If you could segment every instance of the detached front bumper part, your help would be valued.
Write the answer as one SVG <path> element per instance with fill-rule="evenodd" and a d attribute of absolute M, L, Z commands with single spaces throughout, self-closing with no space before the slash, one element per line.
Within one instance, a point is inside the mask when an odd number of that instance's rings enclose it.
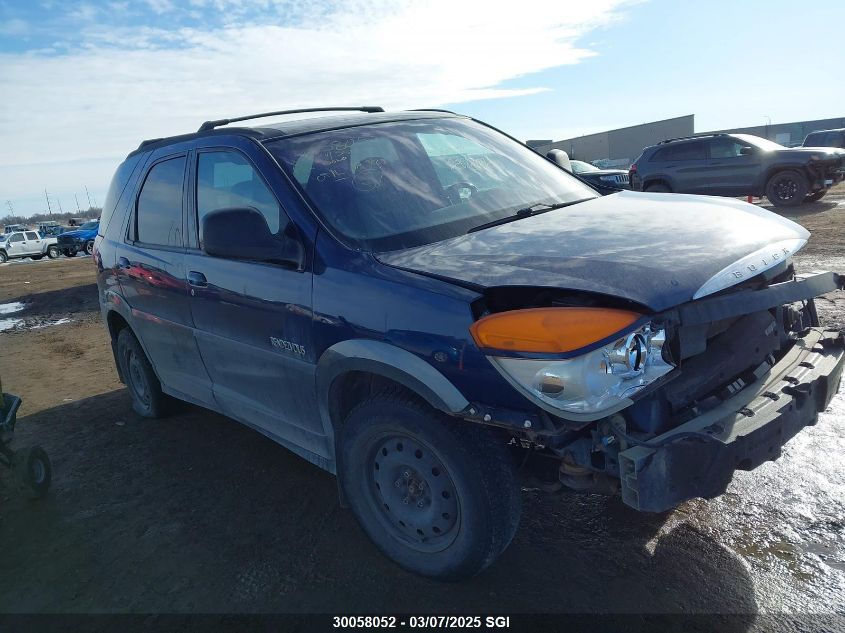
<path fill-rule="evenodd" d="M 628 505 L 640 511 L 664 512 L 691 498 L 713 498 L 724 493 L 736 470 L 750 470 L 765 462 L 780 457 L 782 446 L 802 429 L 816 423 L 818 414 L 826 408 L 839 387 L 845 362 L 845 339 L 842 332 L 811 328 L 769 372 L 764 380 L 750 385 L 712 410 L 651 440 L 645 445 L 634 446 L 619 453 L 622 499 Z"/>

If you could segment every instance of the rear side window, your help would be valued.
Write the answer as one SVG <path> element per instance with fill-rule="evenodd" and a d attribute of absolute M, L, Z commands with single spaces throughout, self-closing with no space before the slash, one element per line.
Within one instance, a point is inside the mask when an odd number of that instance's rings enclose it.
<path fill-rule="evenodd" d="M 670 145 L 658 152 L 661 156 L 660 160 L 671 161 L 696 160 L 706 158 L 706 144 L 702 141 L 693 141 L 691 142 L 681 142 Z"/>
<path fill-rule="evenodd" d="M 148 174 L 138 198 L 136 214 L 136 241 L 148 244 L 174 247 L 182 246 L 182 215 L 183 183 L 186 160 L 184 156 L 163 161 L 154 165 Z"/>
<path fill-rule="evenodd" d="M 218 209 L 251 207 L 258 210 L 264 217 L 272 234 L 281 234 L 287 226 L 287 218 L 275 197 L 259 174 L 248 160 L 238 152 L 227 151 L 201 152 L 198 157 L 197 174 L 197 216 L 200 242 L 202 242 L 202 221 L 207 214 Z"/>
<path fill-rule="evenodd" d="M 27 232 L 25 237 L 29 240 L 36 240 L 40 239 L 38 235 L 34 232 Z"/>
<path fill-rule="evenodd" d="M 99 229 L 100 235 L 104 235 L 120 198 L 131 176 L 141 157 L 139 154 L 126 159 L 118 168 L 113 177 L 110 184 L 101 213 Z"/>

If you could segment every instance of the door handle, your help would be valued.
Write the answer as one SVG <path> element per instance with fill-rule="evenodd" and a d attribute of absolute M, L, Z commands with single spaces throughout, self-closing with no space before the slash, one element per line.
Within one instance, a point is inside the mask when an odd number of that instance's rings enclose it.
<path fill-rule="evenodd" d="M 118 260 L 118 267 L 124 269 L 130 268 L 130 264 L 127 258 L 121 256 Z"/>
<path fill-rule="evenodd" d="M 208 283 L 205 275 L 199 272 L 193 271 L 189 271 L 187 275 L 187 280 L 189 285 L 196 287 L 207 287 Z"/>

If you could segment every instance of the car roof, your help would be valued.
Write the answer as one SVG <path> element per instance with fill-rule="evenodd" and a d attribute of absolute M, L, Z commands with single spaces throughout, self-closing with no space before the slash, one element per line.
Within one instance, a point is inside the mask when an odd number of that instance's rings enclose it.
<path fill-rule="evenodd" d="M 303 118 L 252 126 L 217 127 L 193 133 L 142 141 L 138 148 L 129 154 L 127 158 L 140 153 L 177 143 L 215 136 L 235 135 L 247 137 L 262 141 L 302 134 L 380 123 L 439 118 L 466 118 L 461 115 L 443 110 L 412 110 L 395 112 L 359 112 L 336 115 Z"/>
<path fill-rule="evenodd" d="M 832 129 L 817 130 L 812 132 L 811 132 L 806 136 L 812 136 L 812 135 L 828 133 L 833 132 L 845 132 L 845 128 L 834 128 Z"/>

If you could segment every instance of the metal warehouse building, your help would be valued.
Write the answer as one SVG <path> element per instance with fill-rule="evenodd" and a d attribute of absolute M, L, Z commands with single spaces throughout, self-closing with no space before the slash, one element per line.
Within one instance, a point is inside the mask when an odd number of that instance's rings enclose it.
<path fill-rule="evenodd" d="M 562 149 L 568 153 L 571 158 L 589 162 L 601 161 L 603 166 L 615 166 L 626 167 L 639 156 L 643 148 L 666 139 L 694 135 L 694 115 L 687 115 L 554 142 L 546 140 L 528 140 L 527 144 L 542 154 L 552 149 Z M 712 131 L 735 133 L 747 133 L 767 138 L 784 145 L 800 144 L 811 131 L 845 127 L 845 117 L 828 119 L 778 124 L 772 124 Z M 698 134 L 705 134 L 713 132 L 701 132 Z"/>

